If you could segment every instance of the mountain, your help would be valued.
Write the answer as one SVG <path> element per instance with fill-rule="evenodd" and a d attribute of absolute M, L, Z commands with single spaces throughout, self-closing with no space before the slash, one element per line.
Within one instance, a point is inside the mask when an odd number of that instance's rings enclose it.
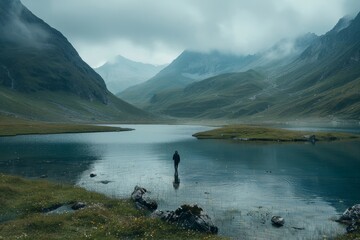
<path fill-rule="evenodd" d="M 137 119 L 145 119 L 149 117 L 146 113 L 115 97 L 108 91 L 102 78 L 82 60 L 74 48 L 62 34 L 31 13 L 19 0 L 0 0 L 0 114 L 39 120 L 56 121 L 109 121 Z"/>
<path fill-rule="evenodd" d="M 161 94 L 161 92 L 182 88 L 194 82 L 225 73 L 239 72 L 246 71 L 250 69 L 255 69 L 273 75 L 275 75 L 281 67 L 298 57 L 301 53 L 317 36 L 314 34 L 309 33 L 296 39 L 284 39 L 280 41 L 267 51 L 261 52 L 254 55 L 249 55 L 241 56 L 229 54 L 225 54 L 217 51 L 213 51 L 208 53 L 204 53 L 189 51 L 185 51 L 180 55 L 168 66 L 151 79 L 141 84 L 132 87 L 116 95 L 139 107 L 145 108 L 149 106 L 151 98 L 155 95 Z"/>
<path fill-rule="evenodd" d="M 257 68 L 261 73 L 252 70 L 242 73 L 223 74 L 188 85 L 184 88 L 173 90 L 164 91 L 154 94 L 146 108 L 154 112 L 175 117 L 210 119 L 248 119 L 271 120 L 280 119 L 284 120 L 307 119 L 343 119 L 359 121 L 360 115 L 360 13 L 353 19 L 341 19 L 335 27 L 323 36 L 310 35 L 294 45 L 298 45 L 299 49 L 281 59 L 277 70 L 266 64 Z M 276 50 L 276 46 L 258 57 L 247 66 L 256 66 L 255 62 L 263 62 L 269 52 Z M 286 63 L 286 59 L 292 60 Z"/>
<path fill-rule="evenodd" d="M 287 67 L 292 70 L 277 79 L 276 84 L 281 87 L 281 91 L 287 93 L 290 97 L 287 104 L 278 104 L 276 111 L 279 114 L 291 114 L 301 112 L 305 115 L 316 115 L 324 117 L 330 117 L 335 116 L 353 119 L 359 119 L 360 115 L 360 95 L 359 91 L 360 87 L 360 12 L 352 21 L 348 18 L 340 19 L 334 28 L 324 35 L 317 39 L 303 52 L 299 58 Z"/>
<path fill-rule="evenodd" d="M 178 88 L 182 88 L 191 83 L 226 72 L 233 72 L 250 62 L 253 57 L 249 55 L 245 57 L 225 54 L 215 51 L 208 53 L 201 53 L 186 50 L 177 57 L 174 61 L 152 78 L 141 84 L 129 88 L 116 95 L 139 107 L 143 107 L 147 106 L 149 101 L 154 95 L 162 91 L 166 91 Z"/>
<path fill-rule="evenodd" d="M 254 105 L 252 99 L 260 92 L 264 91 L 269 85 L 265 80 L 265 76 L 253 70 L 246 71 L 248 72 L 234 73 L 228 73 L 209 78 L 189 85 L 182 90 L 163 92 L 154 96 L 151 100 L 151 104 L 148 109 L 164 115 L 186 118 L 205 118 L 209 119 L 220 118 L 233 118 L 239 114 L 234 106 L 247 103 L 247 107 L 241 110 L 241 114 L 251 115 L 264 108 L 267 108 L 267 105 L 259 104 Z"/>
<path fill-rule="evenodd" d="M 150 64 L 145 64 L 140 62 L 136 62 L 119 55 L 112 61 L 107 62 L 103 65 L 99 67 L 94 69 L 104 80 L 109 91 L 115 94 L 120 92 L 134 85 L 144 82 L 154 76 L 163 69 L 167 65 L 160 65 L 158 66 Z"/>

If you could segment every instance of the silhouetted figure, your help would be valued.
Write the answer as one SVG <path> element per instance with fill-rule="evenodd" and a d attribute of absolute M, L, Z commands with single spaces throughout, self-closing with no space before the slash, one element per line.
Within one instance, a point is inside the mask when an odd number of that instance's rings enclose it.
<path fill-rule="evenodd" d="M 176 150 L 173 156 L 174 164 L 175 172 L 175 176 L 179 175 L 178 174 L 178 166 L 180 162 L 180 156 Z"/>

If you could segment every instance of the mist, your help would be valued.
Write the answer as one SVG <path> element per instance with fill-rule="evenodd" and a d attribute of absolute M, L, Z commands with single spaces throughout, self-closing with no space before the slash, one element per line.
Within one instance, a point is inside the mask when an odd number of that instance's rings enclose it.
<path fill-rule="evenodd" d="M 43 29 L 41 25 L 27 22 L 22 18 L 26 18 L 26 11 L 20 3 L 14 0 L 11 5 L 12 10 L 8 16 L 6 16 L 4 23 L 0 25 L 0 30 L 2 33 L 2 38 L 8 40 L 6 41 L 14 42 L 21 45 L 30 47 L 41 48 L 48 47 L 47 41 L 49 37 L 47 32 Z"/>
<path fill-rule="evenodd" d="M 80 0 L 76 1 L 68 0 L 59 1 L 53 0 L 21 0 L 25 5 L 38 16 L 63 33 L 75 47 L 83 58 L 92 66 L 98 66 L 114 56 L 119 54 L 134 60 L 148 63 L 159 64 L 169 63 L 185 49 L 203 52 L 217 50 L 227 53 L 244 55 L 259 52 L 269 48 L 281 39 L 288 38 L 295 38 L 309 32 L 321 35 L 333 27 L 340 18 L 346 15 L 354 15 L 360 10 L 360 1 L 354 0 L 334 0 L 330 2 L 326 0 L 310 1 L 281 0 L 273 1 L 249 0 L 209 1 L 201 0 L 197 1 L 185 0 L 181 1 L 175 0 L 170 2 L 165 0 L 153 1 L 108 0 L 106 3 L 94 0 Z"/>

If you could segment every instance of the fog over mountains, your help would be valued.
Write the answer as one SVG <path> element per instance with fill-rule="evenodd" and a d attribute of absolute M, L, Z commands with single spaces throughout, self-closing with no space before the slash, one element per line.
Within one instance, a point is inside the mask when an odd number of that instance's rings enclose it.
<path fill-rule="evenodd" d="M 328 120 L 342 119 L 360 121 L 360 15 L 342 18 L 330 31 L 320 36 L 310 33 L 295 38 L 285 38 L 270 48 L 251 55 L 241 55 L 231 54 L 216 50 L 205 52 L 185 50 L 169 66 L 157 66 L 131 61 L 120 56 L 97 69 L 100 75 L 81 59 L 77 51 L 61 33 L 34 15 L 18 0 L 1 0 L 0 5 L 0 115 L 47 121 L 81 121 L 85 122 L 124 121 L 145 121 L 155 118 L 147 112 L 167 117 L 182 119 L 230 120 L 239 121 L 290 120 L 316 118 Z M 114 92 L 121 91 L 116 97 L 108 90 L 107 85 Z"/>
<path fill-rule="evenodd" d="M 128 59 L 120 55 L 119 55 L 114 59 L 107 62 L 101 66 L 94 69 L 104 80 L 109 91 L 115 94 L 120 92 L 126 89 L 131 86 L 139 84 L 145 81 L 154 76 L 163 69 L 167 65 L 159 65 L 159 66 L 137 62 Z"/>
<path fill-rule="evenodd" d="M 87 122 L 96 121 L 137 120 L 148 118 L 148 114 L 117 98 L 108 91 L 102 78 L 87 64 L 82 60 L 75 49 L 61 33 L 34 15 L 18 0 L 0 0 L 0 114 L 16 117 L 38 120 L 55 121 L 83 121 Z"/>
<path fill-rule="evenodd" d="M 144 109 L 174 117 L 209 119 L 291 119 L 308 118 L 341 119 L 341 118 L 358 120 L 360 116 L 360 14 L 353 19 L 346 17 L 341 19 L 332 30 L 321 36 L 309 33 L 293 41 L 285 40 L 281 41 L 269 50 L 254 55 L 238 56 L 227 55 L 218 52 L 204 53 L 185 51 L 167 67 L 149 81 L 130 88 L 118 95 L 124 99 Z"/>

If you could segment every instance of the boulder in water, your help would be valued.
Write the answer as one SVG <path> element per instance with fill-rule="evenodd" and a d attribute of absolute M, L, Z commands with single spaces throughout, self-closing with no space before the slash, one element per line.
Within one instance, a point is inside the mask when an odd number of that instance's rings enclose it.
<path fill-rule="evenodd" d="M 353 206 L 344 211 L 344 212 L 337 221 L 345 224 L 348 225 L 346 229 L 347 232 L 350 233 L 360 231 L 360 204 L 357 204 Z"/>
<path fill-rule="evenodd" d="M 271 221 L 273 225 L 278 227 L 282 227 L 284 224 L 285 223 L 284 218 L 283 218 L 279 216 L 273 216 L 271 219 Z"/>
<path fill-rule="evenodd" d="M 132 192 L 131 197 L 134 201 L 138 209 L 148 210 L 152 212 L 156 210 L 158 205 L 157 205 L 156 201 L 153 200 L 149 198 L 146 194 L 148 191 L 144 188 L 137 186 L 135 186 L 133 193 Z"/>
<path fill-rule="evenodd" d="M 360 220 L 360 204 L 357 204 L 351 207 L 346 210 L 345 211 L 339 219 L 339 220 L 337 221 L 346 223 L 347 222 L 351 222 L 355 221 Z"/>

